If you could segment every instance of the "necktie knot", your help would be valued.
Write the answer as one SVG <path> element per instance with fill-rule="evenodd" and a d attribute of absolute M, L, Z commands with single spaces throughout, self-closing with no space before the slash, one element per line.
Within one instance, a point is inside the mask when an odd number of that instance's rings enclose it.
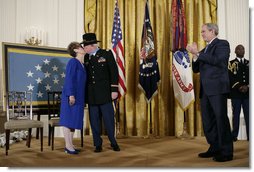
<path fill-rule="evenodd" d="M 207 44 L 205 48 L 204 53 L 206 53 L 209 46 L 209 44 Z"/>

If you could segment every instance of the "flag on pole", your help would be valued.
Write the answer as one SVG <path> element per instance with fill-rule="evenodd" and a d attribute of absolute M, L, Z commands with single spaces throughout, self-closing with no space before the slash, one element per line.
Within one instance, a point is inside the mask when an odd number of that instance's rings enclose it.
<path fill-rule="evenodd" d="M 184 8 L 181 0 L 172 0 L 172 30 L 171 28 L 172 34 L 172 48 L 173 58 L 172 63 L 173 81 L 173 85 L 174 95 L 183 110 L 187 110 L 189 106 L 195 99 L 194 95 L 193 82 L 191 63 L 188 53 L 185 48 L 187 44 L 187 39 L 186 22 L 184 12 Z"/>
<path fill-rule="evenodd" d="M 125 65 L 124 54 L 124 50 L 122 40 L 122 33 L 121 26 L 119 9 L 118 5 L 118 1 L 116 0 L 115 5 L 114 17 L 112 35 L 112 51 L 114 55 L 115 59 L 117 63 L 119 76 L 118 90 L 119 94 L 119 98 L 125 94 L 126 93 L 126 89 L 125 72 Z"/>
<path fill-rule="evenodd" d="M 140 61 L 139 82 L 139 88 L 144 91 L 147 101 L 148 102 L 150 102 L 153 96 L 156 95 L 158 87 L 157 85 L 160 80 L 160 76 L 159 69 L 157 61 L 156 53 L 154 43 L 154 37 L 150 21 L 149 10 L 148 5 L 148 1 L 146 2 L 145 11 L 144 22 L 143 26 L 141 46 Z"/>
<path fill-rule="evenodd" d="M 173 56 L 172 73 L 173 71 L 173 85 L 174 95 L 183 110 L 184 110 L 188 109 L 189 105 L 193 102 L 194 102 L 194 91 L 193 86 L 192 71 L 191 66 L 190 59 L 188 55 L 187 51 L 176 51 Z"/>

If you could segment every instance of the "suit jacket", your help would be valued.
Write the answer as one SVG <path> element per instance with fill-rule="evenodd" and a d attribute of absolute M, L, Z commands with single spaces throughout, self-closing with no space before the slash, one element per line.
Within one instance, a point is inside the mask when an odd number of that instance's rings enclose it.
<path fill-rule="evenodd" d="M 108 103 L 112 101 L 111 94 L 113 92 L 117 92 L 119 88 L 115 87 L 112 87 L 112 85 L 118 85 L 118 68 L 115 60 L 113 55 L 111 51 L 107 51 L 102 49 L 99 49 L 95 55 L 96 56 L 89 56 L 89 54 L 86 54 L 84 58 L 84 62 L 87 69 L 88 76 L 87 95 L 88 104 L 90 104 L 95 105 Z"/>
<path fill-rule="evenodd" d="M 230 93 L 229 98 L 237 98 L 239 99 L 244 98 L 248 98 L 249 96 L 249 91 L 245 93 L 240 92 L 239 89 L 241 86 L 245 85 L 249 85 L 249 60 L 244 59 L 244 63 L 243 64 L 239 62 L 237 58 L 235 58 L 229 62 L 228 68 L 230 83 L 231 90 Z"/>
<path fill-rule="evenodd" d="M 215 38 L 208 46 L 208 47 L 205 53 L 205 49 L 201 50 L 197 60 L 192 62 L 192 66 L 194 74 L 195 73 L 200 73 L 200 97 L 202 97 L 203 92 L 201 91 L 204 91 L 206 95 L 210 96 L 213 95 L 225 94 L 230 92 L 230 85 L 228 73 L 228 62 L 230 54 L 230 47 L 228 41 Z"/>

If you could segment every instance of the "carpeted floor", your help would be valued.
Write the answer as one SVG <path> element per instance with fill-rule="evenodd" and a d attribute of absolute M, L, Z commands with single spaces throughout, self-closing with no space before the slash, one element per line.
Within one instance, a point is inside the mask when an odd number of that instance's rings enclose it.
<path fill-rule="evenodd" d="M 197 154 L 207 150 L 208 146 L 204 137 L 197 137 L 193 139 L 187 139 L 183 140 L 172 137 L 168 137 L 148 139 L 135 137 L 123 138 L 118 140 L 121 150 L 120 152 L 114 152 L 110 147 L 107 137 L 103 137 L 104 142 L 103 145 L 103 151 L 100 153 L 93 153 L 94 148 L 91 136 L 85 136 L 84 147 L 79 155 L 71 155 L 64 153 L 64 142 L 63 138 L 56 138 L 55 143 L 55 150 L 53 151 L 47 145 L 47 137 L 44 138 L 44 151 L 40 152 L 39 140 L 32 139 L 31 148 L 27 148 L 24 141 L 10 145 L 9 155 L 5 157 L 5 148 L 0 148 L 0 166 L 5 167 L 156 167 L 179 168 L 177 167 L 190 168 L 202 168 L 239 167 L 250 168 L 249 154 L 249 142 L 245 141 L 240 141 L 234 142 L 234 160 L 227 162 L 215 162 L 210 158 L 199 158 Z M 80 146 L 80 142 L 79 138 L 74 140 L 75 145 Z"/>

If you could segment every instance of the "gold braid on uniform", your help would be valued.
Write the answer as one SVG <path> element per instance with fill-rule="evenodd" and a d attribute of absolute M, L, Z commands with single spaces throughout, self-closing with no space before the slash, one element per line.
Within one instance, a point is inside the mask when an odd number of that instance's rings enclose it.
<path fill-rule="evenodd" d="M 230 64 L 232 63 L 229 63 L 228 68 L 232 73 L 236 74 L 238 70 L 238 62 L 233 62 L 235 63 Z"/>
<path fill-rule="evenodd" d="M 231 87 L 233 88 L 240 83 L 238 82 L 237 82 Z"/>
<path fill-rule="evenodd" d="M 111 85 L 111 87 L 118 87 L 118 85 Z"/>

